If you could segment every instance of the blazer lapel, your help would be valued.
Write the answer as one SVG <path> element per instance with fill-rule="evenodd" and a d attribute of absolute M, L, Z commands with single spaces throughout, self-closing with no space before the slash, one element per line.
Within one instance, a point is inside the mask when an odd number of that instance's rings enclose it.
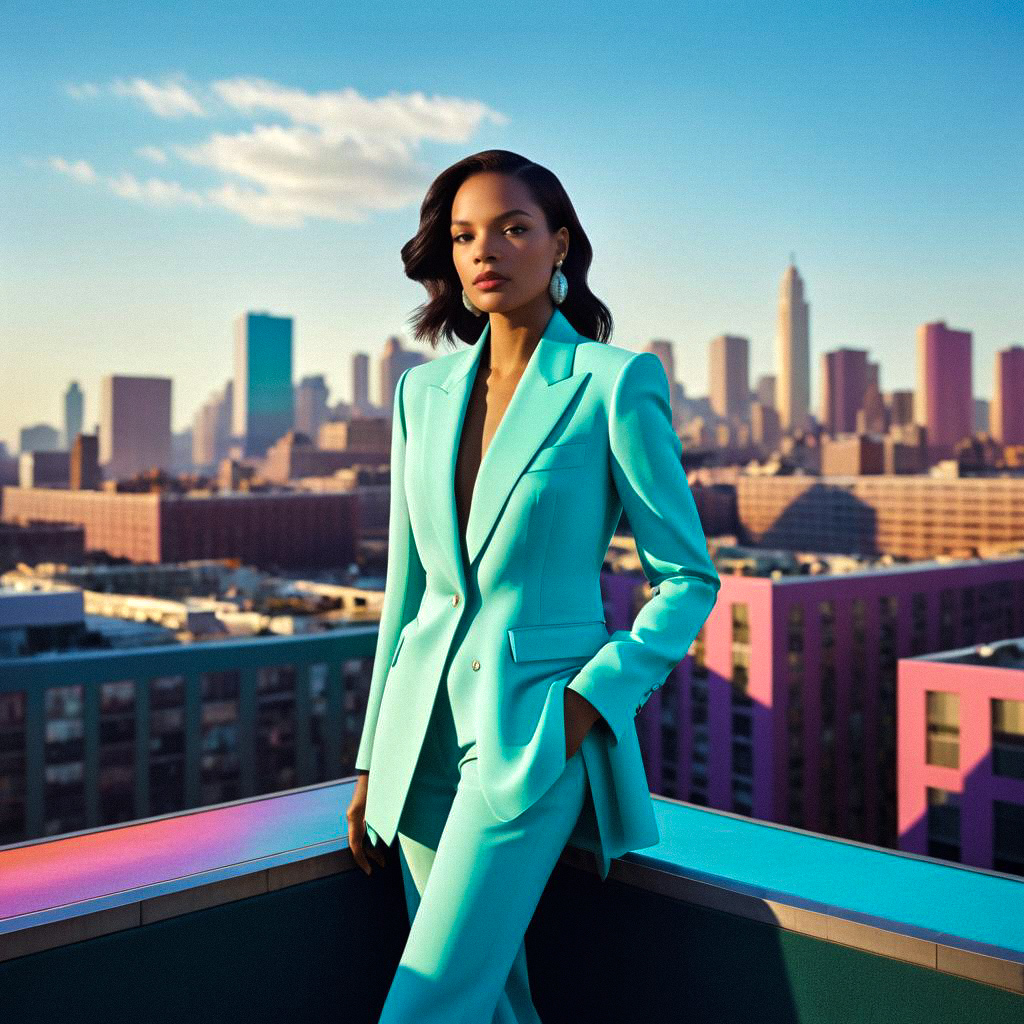
<path fill-rule="evenodd" d="M 516 481 L 562 415 L 588 375 L 571 371 L 579 335 L 557 307 L 526 367 L 478 470 L 466 533 L 466 553 L 469 564 L 479 555 Z M 475 345 L 458 355 L 444 381 L 428 389 L 424 429 L 429 435 L 422 447 L 420 478 L 434 525 L 444 550 L 451 555 L 454 574 L 464 592 L 466 582 L 460 544 L 455 495 L 455 469 L 466 410 L 485 342 L 489 339 L 489 320 Z"/>

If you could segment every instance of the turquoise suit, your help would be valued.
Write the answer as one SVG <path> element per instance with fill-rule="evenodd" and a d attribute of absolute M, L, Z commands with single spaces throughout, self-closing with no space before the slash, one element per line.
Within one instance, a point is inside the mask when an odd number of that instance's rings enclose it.
<path fill-rule="evenodd" d="M 397 382 L 394 404 L 388 570 L 366 715 L 355 767 L 369 772 L 365 816 L 368 839 L 390 845 L 397 835 L 411 930 L 378 1024 L 540 1024 L 530 993 L 524 935 L 548 879 L 566 843 L 592 851 L 603 879 L 613 856 L 658 843 L 659 835 L 633 717 L 683 657 L 717 599 L 719 584 L 680 458 L 682 444 L 672 428 L 668 384 L 660 359 L 582 337 L 556 308 L 480 461 L 464 538 L 458 526 L 454 481 L 462 424 L 490 327 L 486 325 L 475 345 L 405 370 Z M 601 566 L 624 508 L 632 526 L 642 567 L 654 590 L 629 629 L 607 633 L 600 582 Z M 564 690 L 568 685 L 592 704 L 601 715 L 571 758 L 565 758 Z"/>
<path fill-rule="evenodd" d="M 480 791 L 497 820 L 514 821 L 547 791 L 566 769 L 563 689 L 577 690 L 601 714 L 580 747 L 591 795 L 569 838 L 569 844 L 592 852 L 603 880 L 613 857 L 658 843 L 659 835 L 633 717 L 683 658 L 715 603 L 720 586 L 680 457 L 682 443 L 672 427 L 668 381 L 659 357 L 582 337 L 556 307 L 521 377 L 478 469 L 463 546 L 457 518 L 454 481 L 460 433 L 490 321 L 475 344 L 404 370 L 396 384 L 393 419 L 388 564 L 379 633 L 356 769 L 369 771 L 365 818 L 369 840 L 392 844 L 443 679 L 457 720 L 472 723 Z M 623 509 L 633 530 L 640 562 L 653 590 L 629 629 L 607 632 L 600 583 L 602 565 Z"/>

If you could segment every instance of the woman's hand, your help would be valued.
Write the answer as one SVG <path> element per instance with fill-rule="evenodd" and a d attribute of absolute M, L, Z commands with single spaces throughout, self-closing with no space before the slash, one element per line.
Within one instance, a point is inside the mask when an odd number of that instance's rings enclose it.
<path fill-rule="evenodd" d="M 367 852 L 383 868 L 387 863 L 383 852 L 366 841 L 365 820 L 365 808 L 368 783 L 368 772 L 357 773 L 353 796 L 346 813 L 349 847 L 358 866 L 368 875 L 372 872 L 367 856 Z"/>
<path fill-rule="evenodd" d="M 598 711 L 583 697 L 575 691 L 566 687 L 564 691 L 564 715 L 566 742 L 566 762 L 579 750 L 586 735 L 600 716 Z"/>

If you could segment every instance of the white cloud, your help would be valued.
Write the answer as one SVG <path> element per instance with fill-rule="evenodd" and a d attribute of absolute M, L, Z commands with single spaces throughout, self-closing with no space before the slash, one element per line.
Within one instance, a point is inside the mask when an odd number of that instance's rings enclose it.
<path fill-rule="evenodd" d="M 165 206 L 182 205 L 203 206 L 207 201 L 197 192 L 184 188 L 179 183 L 153 178 L 143 182 L 130 173 L 124 172 L 117 178 L 108 178 L 107 183 L 111 191 L 123 197 L 153 205 Z"/>
<path fill-rule="evenodd" d="M 180 118 L 187 115 L 207 116 L 198 98 L 180 81 L 168 79 L 163 84 L 157 84 L 138 77 L 130 81 L 118 80 L 111 84 L 110 89 L 116 95 L 135 97 L 143 102 L 153 113 L 166 118 Z"/>
<path fill-rule="evenodd" d="M 373 211 L 397 209 L 419 202 L 435 171 L 418 158 L 422 143 L 460 145 L 469 141 L 485 122 L 505 125 L 505 116 L 477 101 L 412 92 L 367 98 L 351 88 L 310 93 L 259 78 L 237 78 L 212 82 L 206 91 L 186 87 L 179 77 L 157 84 L 137 78 L 128 83 L 119 80 L 108 87 L 113 94 L 139 98 L 161 117 L 223 114 L 237 121 L 238 115 L 273 115 L 271 123 L 261 121 L 234 132 L 215 131 L 202 141 L 141 147 L 136 154 L 165 164 L 169 151 L 220 180 L 202 189 L 153 178 L 143 184 L 128 173 L 107 181 L 111 189 L 127 198 L 154 203 L 186 203 L 196 206 L 219 206 L 255 224 L 296 228 L 312 218 L 348 223 L 364 221 Z"/>
<path fill-rule="evenodd" d="M 135 149 L 135 153 L 139 156 L 143 157 L 155 163 L 165 164 L 168 159 L 166 152 L 160 148 L 155 146 L 150 145 Z"/>
<path fill-rule="evenodd" d="M 54 156 L 49 158 L 48 163 L 52 168 L 81 182 L 93 182 L 97 180 L 97 175 L 93 167 L 85 160 L 68 161 L 61 157 Z"/>
<path fill-rule="evenodd" d="M 81 83 L 67 85 L 67 92 L 73 99 L 87 99 L 94 98 L 99 95 L 100 90 L 97 85 L 90 83 Z"/>

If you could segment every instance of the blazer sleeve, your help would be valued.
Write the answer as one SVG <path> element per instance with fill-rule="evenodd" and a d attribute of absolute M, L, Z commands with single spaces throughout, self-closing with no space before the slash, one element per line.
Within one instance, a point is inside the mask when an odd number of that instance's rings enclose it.
<path fill-rule="evenodd" d="M 716 602 L 721 581 L 708 552 L 704 533 L 681 460 L 682 444 L 672 425 L 669 385 L 660 359 L 651 352 L 631 355 L 618 374 L 609 405 L 609 455 L 612 478 L 633 531 L 641 565 L 652 586 L 652 597 L 638 613 L 630 630 L 616 630 L 567 685 L 591 703 L 607 723 L 616 744 L 650 695 L 682 660 Z"/>
<path fill-rule="evenodd" d="M 417 613 L 425 587 L 425 571 L 415 544 L 408 509 L 405 485 L 405 461 L 407 428 L 403 394 L 410 367 L 402 372 L 396 384 L 392 423 L 389 528 L 385 588 L 364 724 L 355 763 L 356 771 L 369 771 L 373 740 L 385 683 L 399 635 L 404 627 Z"/>

